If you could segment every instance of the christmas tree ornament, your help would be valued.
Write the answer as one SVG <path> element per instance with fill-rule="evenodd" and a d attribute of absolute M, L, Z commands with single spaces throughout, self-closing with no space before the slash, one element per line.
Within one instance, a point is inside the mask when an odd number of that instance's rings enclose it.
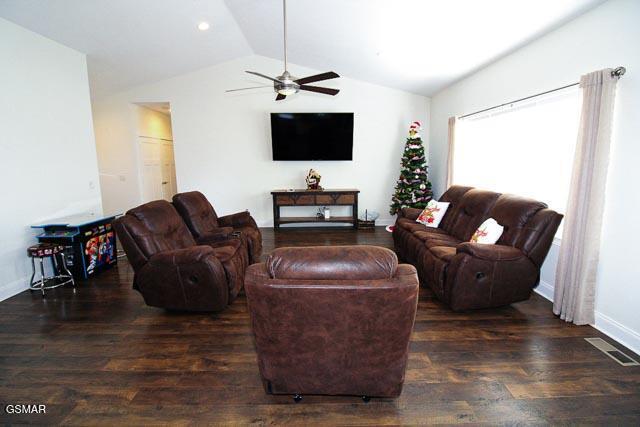
<path fill-rule="evenodd" d="M 409 130 L 409 138 L 412 139 L 420 139 L 419 131 L 422 129 L 421 124 L 419 121 L 415 121 L 410 125 Z"/>
<path fill-rule="evenodd" d="M 405 146 L 401 160 L 401 165 L 399 178 L 396 183 L 395 190 L 389 212 L 393 215 L 398 213 L 403 207 L 424 208 L 431 199 L 432 194 L 431 189 L 431 184 L 428 180 L 427 173 L 427 167 L 424 149 L 419 132 L 422 127 L 420 122 L 413 122 L 409 128 L 409 135 L 406 141 Z"/>

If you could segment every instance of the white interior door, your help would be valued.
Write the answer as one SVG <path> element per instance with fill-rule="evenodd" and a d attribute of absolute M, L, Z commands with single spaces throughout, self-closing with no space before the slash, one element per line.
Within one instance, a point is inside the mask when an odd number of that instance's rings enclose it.
<path fill-rule="evenodd" d="M 165 200 L 171 201 L 173 196 L 177 193 L 175 166 L 173 143 L 168 141 L 163 141 L 160 147 L 160 156 L 162 180 L 161 182 L 162 188 L 162 195 Z"/>
<path fill-rule="evenodd" d="M 172 141 L 146 137 L 139 137 L 139 141 L 142 165 L 142 202 L 144 203 L 155 200 L 163 199 L 170 201 L 177 191 L 173 145 Z"/>

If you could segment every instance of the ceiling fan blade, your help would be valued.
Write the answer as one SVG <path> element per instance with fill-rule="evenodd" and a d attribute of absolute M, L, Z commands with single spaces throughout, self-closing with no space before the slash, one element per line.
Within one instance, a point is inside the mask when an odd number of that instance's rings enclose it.
<path fill-rule="evenodd" d="M 261 88 L 272 87 L 271 85 L 266 85 L 264 86 L 258 86 L 242 88 L 227 90 L 224 92 L 230 92 L 241 91 L 245 90 Z"/>
<path fill-rule="evenodd" d="M 247 73 L 255 75 L 260 77 L 265 78 L 277 83 L 282 83 L 276 79 L 265 75 L 257 72 L 251 71 L 244 71 Z"/>
<path fill-rule="evenodd" d="M 310 76 L 296 80 L 295 82 L 301 85 L 314 82 L 331 79 L 340 77 L 336 72 L 330 71 L 331 72 L 327 72 L 311 76 Z"/>
<path fill-rule="evenodd" d="M 286 97 L 286 95 L 278 94 L 275 99 L 277 101 L 284 100 Z"/>
<path fill-rule="evenodd" d="M 339 90 L 330 88 L 320 87 L 314 86 L 302 85 L 298 88 L 301 90 L 326 94 L 335 96 L 335 95 L 339 93 Z"/>

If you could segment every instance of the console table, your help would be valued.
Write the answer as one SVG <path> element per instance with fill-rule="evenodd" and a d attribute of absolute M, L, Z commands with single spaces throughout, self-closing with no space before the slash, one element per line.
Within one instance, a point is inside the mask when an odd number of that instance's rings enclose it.
<path fill-rule="evenodd" d="M 334 189 L 316 190 L 297 189 L 293 190 L 275 190 L 271 192 L 273 199 L 274 229 L 279 229 L 281 224 L 296 223 L 351 223 L 357 229 L 358 206 L 358 198 L 359 190 L 355 189 Z M 297 206 L 352 206 L 352 216 L 332 216 L 328 219 L 315 217 L 280 217 L 280 207 L 294 207 Z"/>

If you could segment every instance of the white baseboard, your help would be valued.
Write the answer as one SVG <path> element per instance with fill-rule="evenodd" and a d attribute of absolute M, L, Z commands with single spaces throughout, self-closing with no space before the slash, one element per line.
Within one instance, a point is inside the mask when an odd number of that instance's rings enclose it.
<path fill-rule="evenodd" d="M 22 278 L 4 285 L 0 286 L 0 301 L 3 301 L 23 291 L 28 289 L 28 278 Z"/>
<path fill-rule="evenodd" d="M 552 302 L 553 302 L 554 292 L 554 287 L 550 284 L 542 280 L 541 279 L 538 285 L 538 286 L 534 288 L 534 291 L 546 299 Z"/>
<path fill-rule="evenodd" d="M 640 334 L 605 315 L 597 311 L 595 313 L 595 325 L 593 325 L 596 329 L 640 355 Z"/>
<path fill-rule="evenodd" d="M 591 325 L 596 329 L 601 332 L 640 355 L 640 334 L 605 315 L 597 311 L 595 313 L 595 324 Z M 541 280 L 539 284 L 534 290 L 538 294 L 550 301 L 553 302 L 554 292 L 554 287 L 548 283 Z"/>

